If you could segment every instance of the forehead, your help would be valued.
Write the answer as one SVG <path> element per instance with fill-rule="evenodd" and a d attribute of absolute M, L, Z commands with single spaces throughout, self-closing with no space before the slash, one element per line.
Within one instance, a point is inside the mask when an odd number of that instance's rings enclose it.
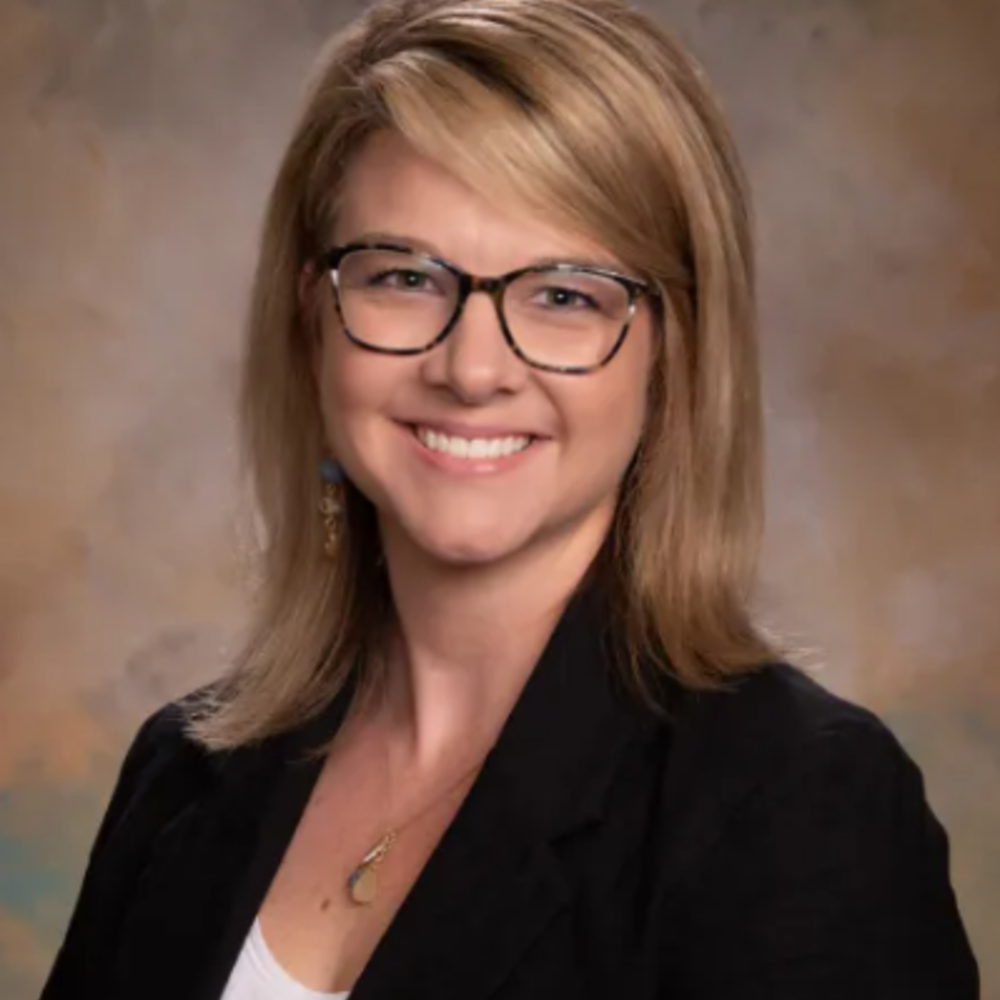
<path fill-rule="evenodd" d="M 341 190 L 334 235 L 337 243 L 378 235 L 401 236 L 473 270 L 494 271 L 517 267 L 534 258 L 584 259 L 613 268 L 621 268 L 620 263 L 592 237 L 545 217 L 504 188 L 501 180 L 490 194 L 475 189 L 434 160 L 420 154 L 399 133 L 381 132 L 371 137 L 357 153 L 345 176 Z"/>

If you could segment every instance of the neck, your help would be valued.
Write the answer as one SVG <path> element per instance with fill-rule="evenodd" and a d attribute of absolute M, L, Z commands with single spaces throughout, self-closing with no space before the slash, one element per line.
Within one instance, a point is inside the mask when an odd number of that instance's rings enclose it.
<path fill-rule="evenodd" d="M 434 767 L 438 762 L 483 756 L 494 743 L 564 609 L 599 550 L 607 529 L 606 519 L 580 526 L 569 536 L 554 537 L 497 562 L 483 565 L 457 567 L 435 561 L 391 525 L 383 524 L 383 543 L 397 621 L 390 651 L 386 706 L 395 732 L 401 734 L 405 746 L 400 748 L 416 766 Z"/>

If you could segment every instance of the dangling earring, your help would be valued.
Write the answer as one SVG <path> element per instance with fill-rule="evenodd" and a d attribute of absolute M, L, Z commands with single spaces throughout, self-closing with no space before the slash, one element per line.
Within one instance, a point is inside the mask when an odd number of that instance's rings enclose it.
<path fill-rule="evenodd" d="M 328 557 L 335 557 L 337 550 L 337 545 L 343 513 L 343 483 L 345 476 L 342 468 L 335 460 L 327 458 L 320 463 L 320 477 L 322 481 L 322 490 L 319 509 L 325 529 L 324 551 Z"/>

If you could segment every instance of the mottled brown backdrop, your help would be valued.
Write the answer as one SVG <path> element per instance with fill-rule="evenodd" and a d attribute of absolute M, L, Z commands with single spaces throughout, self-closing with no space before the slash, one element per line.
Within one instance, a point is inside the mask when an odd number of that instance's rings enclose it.
<path fill-rule="evenodd" d="M 126 741 L 145 712 L 217 672 L 241 620 L 242 588 L 231 406 L 246 288 L 263 201 L 307 67 L 325 36 L 359 8 L 337 0 L 0 0 L 0 995 L 7 1000 L 34 998 L 65 923 L 85 856 Z M 881 711 L 925 769 L 932 801 L 952 831 L 954 880 L 983 965 L 988 1000 L 1000 1000 L 1000 163 L 1000 2 L 989 0 L 662 0 L 662 14 L 692 45 L 716 79 L 743 141 L 758 200 L 763 266 L 770 512 L 764 595 L 770 620 L 811 650 L 827 684 Z"/>

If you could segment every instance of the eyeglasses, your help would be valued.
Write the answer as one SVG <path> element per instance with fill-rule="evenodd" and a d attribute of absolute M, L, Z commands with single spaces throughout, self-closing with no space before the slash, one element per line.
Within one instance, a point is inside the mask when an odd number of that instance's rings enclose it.
<path fill-rule="evenodd" d="M 521 360 L 538 369 L 565 374 L 584 374 L 608 365 L 623 344 L 641 296 L 657 294 L 645 282 L 601 268 L 571 264 L 556 264 L 525 267 L 497 277 L 473 276 L 442 259 L 388 243 L 353 243 L 333 248 L 322 255 L 321 263 L 329 270 L 334 285 L 336 305 L 345 334 L 356 346 L 394 356 L 426 353 L 444 341 L 458 321 L 468 297 L 475 291 L 487 292 L 494 304 L 505 341 Z"/>

